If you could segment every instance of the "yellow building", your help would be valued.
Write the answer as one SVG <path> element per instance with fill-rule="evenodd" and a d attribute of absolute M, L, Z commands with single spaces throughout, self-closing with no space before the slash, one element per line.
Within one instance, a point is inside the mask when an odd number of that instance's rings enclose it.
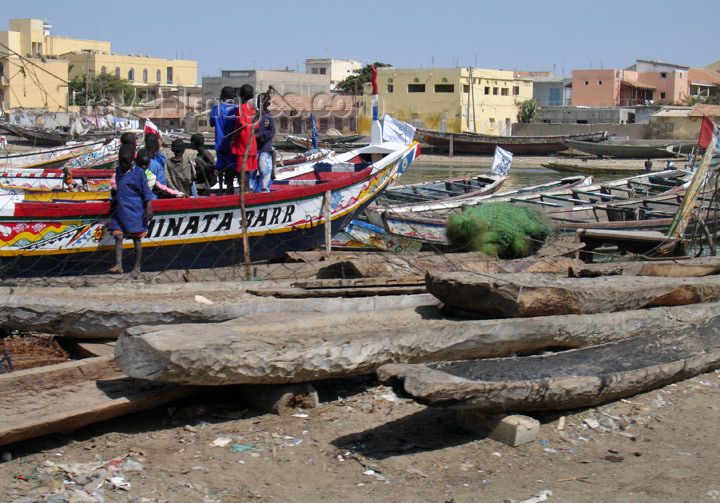
<path fill-rule="evenodd" d="M 176 90 L 184 88 L 199 89 L 197 82 L 197 62 L 189 60 L 168 60 L 160 58 L 152 58 L 148 55 L 118 55 L 111 52 L 111 42 L 76 39 L 51 35 L 49 31 L 52 27 L 47 20 L 33 19 L 14 19 L 9 21 L 9 30 L 0 32 L 0 103 L 3 109 L 20 108 L 47 108 L 51 111 L 68 110 L 68 94 L 67 81 L 75 77 L 89 74 L 91 78 L 104 73 L 113 74 L 129 81 L 141 90 L 141 97 L 155 97 L 159 89 Z"/>
<path fill-rule="evenodd" d="M 398 119 L 423 128 L 451 132 L 461 132 L 466 131 L 498 135 L 511 135 L 512 123 L 516 122 L 520 103 L 533 97 L 533 85 L 531 79 L 515 77 L 512 71 L 465 68 L 400 69 L 392 68 L 378 68 L 378 80 L 379 113 L 381 117 L 387 113 Z M 371 98 L 371 85 L 366 83 L 364 91 L 364 104 L 359 127 L 362 134 L 369 134 L 372 119 Z"/>

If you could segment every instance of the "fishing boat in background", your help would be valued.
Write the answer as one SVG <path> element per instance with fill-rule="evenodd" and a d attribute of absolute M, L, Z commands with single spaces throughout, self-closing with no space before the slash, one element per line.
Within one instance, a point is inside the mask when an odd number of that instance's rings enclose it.
<path fill-rule="evenodd" d="M 552 162 L 553 163 L 542 163 L 541 166 L 554 171 L 565 173 L 580 173 L 588 175 L 607 175 L 611 176 L 615 175 L 622 176 L 637 175 L 651 171 L 644 166 L 624 166 L 602 165 L 579 163 L 568 164 Z"/>
<path fill-rule="evenodd" d="M 334 136 L 329 136 L 319 137 L 317 144 L 317 148 L 344 151 L 364 145 L 367 145 L 367 142 L 360 142 L 364 135 L 359 134 L 352 134 L 354 135 Z M 307 150 L 313 148 L 312 139 L 297 135 L 287 134 L 287 141 L 299 148 Z"/>
<path fill-rule="evenodd" d="M 100 150 L 105 143 L 105 140 L 95 140 L 93 141 L 73 143 L 49 149 L 35 150 L 27 152 L 0 155 L 0 171 L 4 171 L 8 169 L 27 168 L 41 168 L 46 169 L 55 168 L 67 162 L 76 157 L 94 152 Z"/>
<path fill-rule="evenodd" d="M 432 146 L 446 150 L 452 149 L 454 153 L 481 154 L 493 154 L 496 146 L 518 155 L 544 155 L 558 152 L 568 149 L 563 142 L 569 140 L 592 143 L 604 140 L 608 137 L 608 132 L 601 132 L 573 135 L 539 136 L 498 136 L 467 132 L 463 133 L 453 133 L 417 128 L 416 133 L 416 139 Z"/>
<path fill-rule="evenodd" d="M 312 249 L 325 241 L 325 221 L 329 223 L 332 231 L 337 232 L 384 190 L 419 155 L 418 143 L 384 143 L 356 149 L 318 162 L 312 172 L 286 180 L 275 180 L 270 193 L 252 193 L 245 196 L 246 222 L 250 256 L 253 261 L 282 257 L 287 251 Z M 114 239 L 107 230 L 111 202 L 21 202 L 5 205 L 0 212 L 0 273 L 3 277 L 105 273 L 114 261 Z M 241 206 L 237 195 L 153 200 L 154 217 L 150 222 L 148 234 L 143 240 L 143 270 L 213 267 L 241 263 L 243 255 Z"/>
<path fill-rule="evenodd" d="M 566 147 L 586 153 L 594 155 L 599 158 L 606 157 L 631 158 L 666 158 L 686 155 L 680 152 L 685 150 L 679 148 L 681 147 L 691 148 L 697 145 L 697 141 L 677 140 L 638 139 L 616 138 L 610 138 L 603 141 L 597 142 L 585 142 L 574 139 L 566 139 L 562 141 Z M 680 150 L 676 153 L 670 152 L 667 147 L 674 147 Z"/>
<path fill-rule="evenodd" d="M 381 194 L 373 204 L 377 206 L 387 206 L 408 205 L 415 203 L 422 204 L 433 201 L 452 201 L 495 193 L 499 190 L 508 176 L 490 175 L 482 174 L 444 180 L 436 180 L 409 184 L 395 183 Z"/>

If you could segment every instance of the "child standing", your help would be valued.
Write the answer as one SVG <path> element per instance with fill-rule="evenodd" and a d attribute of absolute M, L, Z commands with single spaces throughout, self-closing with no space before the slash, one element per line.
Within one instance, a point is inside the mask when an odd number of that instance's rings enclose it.
<path fill-rule="evenodd" d="M 123 269 L 122 265 L 123 241 L 127 236 L 133 240 L 135 252 L 135 264 L 131 273 L 132 277 L 138 277 L 140 273 L 141 249 L 141 239 L 147 234 L 148 226 L 148 221 L 153 215 L 151 205 L 152 195 L 148 186 L 146 177 L 143 169 L 134 165 L 135 149 L 129 145 L 123 145 L 119 152 L 119 163 L 115 173 L 116 193 L 113 199 L 113 205 L 109 227 L 115 238 L 116 265 L 108 271 L 114 274 L 123 274 Z"/>

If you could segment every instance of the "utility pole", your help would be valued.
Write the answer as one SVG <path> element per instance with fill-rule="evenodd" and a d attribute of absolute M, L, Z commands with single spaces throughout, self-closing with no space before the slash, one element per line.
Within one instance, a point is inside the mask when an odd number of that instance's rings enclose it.
<path fill-rule="evenodd" d="M 85 93 L 86 111 L 89 115 L 90 111 L 89 91 L 90 87 L 90 66 L 89 68 L 90 60 L 90 51 L 86 50 L 87 59 L 86 66 L 86 88 Z"/>

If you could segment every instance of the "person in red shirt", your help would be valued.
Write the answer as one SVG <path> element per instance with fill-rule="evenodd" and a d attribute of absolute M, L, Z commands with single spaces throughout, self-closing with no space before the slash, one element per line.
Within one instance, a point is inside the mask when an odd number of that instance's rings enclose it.
<path fill-rule="evenodd" d="M 236 134 L 232 146 L 232 153 L 238 156 L 237 167 L 239 174 L 241 169 L 242 163 L 247 151 L 247 159 L 245 163 L 245 172 L 255 171 L 258 169 L 257 158 L 257 146 L 254 131 L 257 126 L 255 120 L 255 110 L 252 101 L 254 91 L 251 85 L 245 84 L 240 89 L 241 106 L 237 109 L 237 117 L 235 125 Z M 249 193 L 249 176 L 245 176 L 245 190 Z"/>

